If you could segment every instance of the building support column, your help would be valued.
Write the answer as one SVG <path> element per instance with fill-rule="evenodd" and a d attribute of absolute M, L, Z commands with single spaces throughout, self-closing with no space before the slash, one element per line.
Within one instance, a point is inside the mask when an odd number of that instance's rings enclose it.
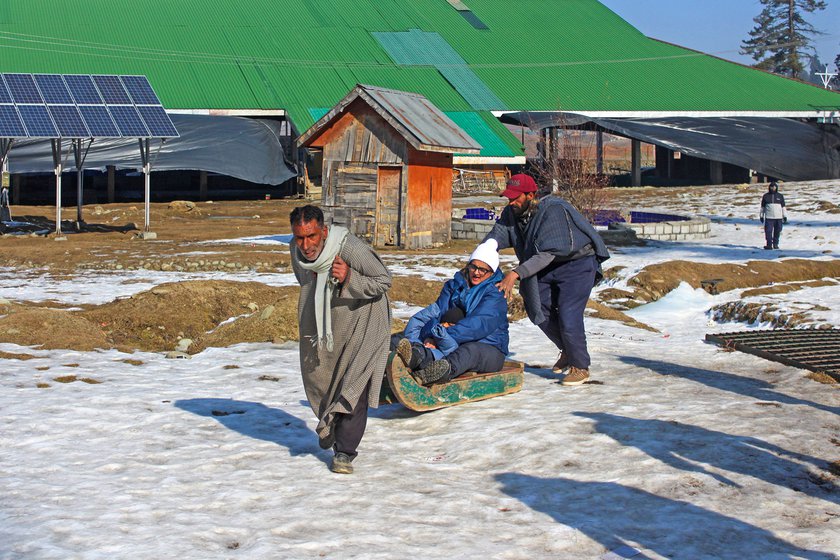
<path fill-rule="evenodd" d="M 11 199 L 13 205 L 20 205 L 21 178 L 21 174 L 11 174 Z"/>
<path fill-rule="evenodd" d="M 718 185 L 723 183 L 723 173 L 722 162 L 710 160 L 710 182 L 713 184 Z"/>
<path fill-rule="evenodd" d="M 598 175 L 602 175 L 604 170 L 604 151 L 603 136 L 603 132 L 599 130 L 596 133 L 596 172 Z"/>
<path fill-rule="evenodd" d="M 199 173 L 199 200 L 206 201 L 208 197 L 208 176 L 207 171 L 201 170 Z"/>
<path fill-rule="evenodd" d="M 107 165 L 107 203 L 115 203 L 115 166 L 111 165 Z"/>
<path fill-rule="evenodd" d="M 631 139 L 631 172 L 632 180 L 631 182 L 632 186 L 641 186 L 641 142 L 636 139 Z"/>

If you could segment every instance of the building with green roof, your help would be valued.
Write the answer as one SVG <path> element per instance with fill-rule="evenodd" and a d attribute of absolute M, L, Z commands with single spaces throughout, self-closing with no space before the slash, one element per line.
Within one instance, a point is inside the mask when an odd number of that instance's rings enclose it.
<path fill-rule="evenodd" d="M 633 137 L 634 131 L 607 121 L 626 119 L 785 119 L 814 126 L 814 134 L 825 136 L 828 164 L 820 173 L 840 177 L 840 142 L 834 143 L 833 119 L 840 113 L 840 94 L 646 37 L 596 0 L 218 0 L 214 2 L 149 0 L 140 4 L 123 0 L 86 0 L 73 6 L 51 0 L 6 0 L 0 3 L 0 72 L 147 75 L 169 112 L 282 118 L 288 121 L 293 136 L 302 133 L 359 83 L 422 94 L 483 145 L 479 162 L 523 163 L 522 143 L 499 120 L 547 128 L 555 126 L 537 116 L 562 112 L 590 119 L 600 129 Z M 721 150 L 723 161 L 762 165 L 760 159 L 727 160 L 729 150 Z M 684 139 L 661 141 L 668 150 L 679 150 Z M 646 141 L 657 142 L 656 134 L 638 135 Z"/>

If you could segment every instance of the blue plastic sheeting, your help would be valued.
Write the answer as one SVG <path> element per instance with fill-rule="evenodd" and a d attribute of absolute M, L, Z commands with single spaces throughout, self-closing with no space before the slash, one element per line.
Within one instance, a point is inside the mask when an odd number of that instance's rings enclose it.
<path fill-rule="evenodd" d="M 219 116 L 171 114 L 171 119 L 181 136 L 166 140 L 163 144 L 158 140 L 151 140 L 152 171 L 181 170 L 202 170 L 238 178 L 255 183 L 278 185 L 297 175 L 285 160 L 279 121 Z M 84 163 L 84 168 L 104 170 L 109 164 L 121 169 L 142 169 L 141 155 L 137 138 L 96 139 L 92 144 Z M 52 172 L 54 168 L 50 140 L 21 140 L 14 143 L 8 157 L 10 173 L 27 173 Z M 73 169 L 74 158 L 69 156 L 70 140 L 64 140 L 62 146 L 67 158 L 65 170 Z"/>

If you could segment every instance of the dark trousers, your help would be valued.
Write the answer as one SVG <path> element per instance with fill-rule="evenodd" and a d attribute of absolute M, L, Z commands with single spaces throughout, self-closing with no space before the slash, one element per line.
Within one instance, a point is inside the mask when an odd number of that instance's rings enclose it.
<path fill-rule="evenodd" d="M 336 453 L 340 452 L 345 453 L 353 459 L 358 455 L 357 450 L 365 431 L 368 415 L 368 401 L 369 383 L 360 396 L 358 402 L 350 414 L 336 414 L 334 429 L 335 441 L 333 448 Z"/>
<path fill-rule="evenodd" d="M 594 255 L 552 266 L 538 274 L 538 281 L 542 312 L 547 319 L 538 326 L 568 359 L 571 366 L 587 370 L 590 365 L 590 358 L 587 348 L 584 324 L 584 311 L 594 284 L 597 262 Z"/>
<path fill-rule="evenodd" d="M 766 246 L 771 247 L 778 247 L 779 241 L 783 226 L 783 219 L 765 219 L 764 227 L 765 233 Z"/>
<path fill-rule="evenodd" d="M 469 342 L 461 345 L 454 351 L 444 358 L 450 362 L 451 372 L 446 381 L 470 371 L 482 373 L 499 371 L 504 365 L 505 355 L 497 347 L 479 342 Z M 412 343 L 413 347 L 421 350 L 423 356 L 420 364 L 417 369 L 422 369 L 428 366 L 435 358 L 431 350 L 418 343 Z M 403 333 L 392 335 L 391 342 L 391 350 L 395 350 Z"/>

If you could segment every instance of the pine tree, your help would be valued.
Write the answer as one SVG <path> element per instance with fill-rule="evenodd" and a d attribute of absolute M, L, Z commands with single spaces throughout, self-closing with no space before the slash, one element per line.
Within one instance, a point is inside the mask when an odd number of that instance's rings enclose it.
<path fill-rule="evenodd" d="M 796 78 L 801 77 L 805 68 L 803 60 L 811 58 L 815 53 L 809 37 L 819 33 L 810 23 L 805 20 L 803 14 L 825 9 L 826 0 L 760 0 L 764 8 L 754 20 L 756 25 L 749 33 L 750 39 L 743 41 L 741 53 L 751 55 L 757 62 L 756 67 L 778 74 Z"/>

